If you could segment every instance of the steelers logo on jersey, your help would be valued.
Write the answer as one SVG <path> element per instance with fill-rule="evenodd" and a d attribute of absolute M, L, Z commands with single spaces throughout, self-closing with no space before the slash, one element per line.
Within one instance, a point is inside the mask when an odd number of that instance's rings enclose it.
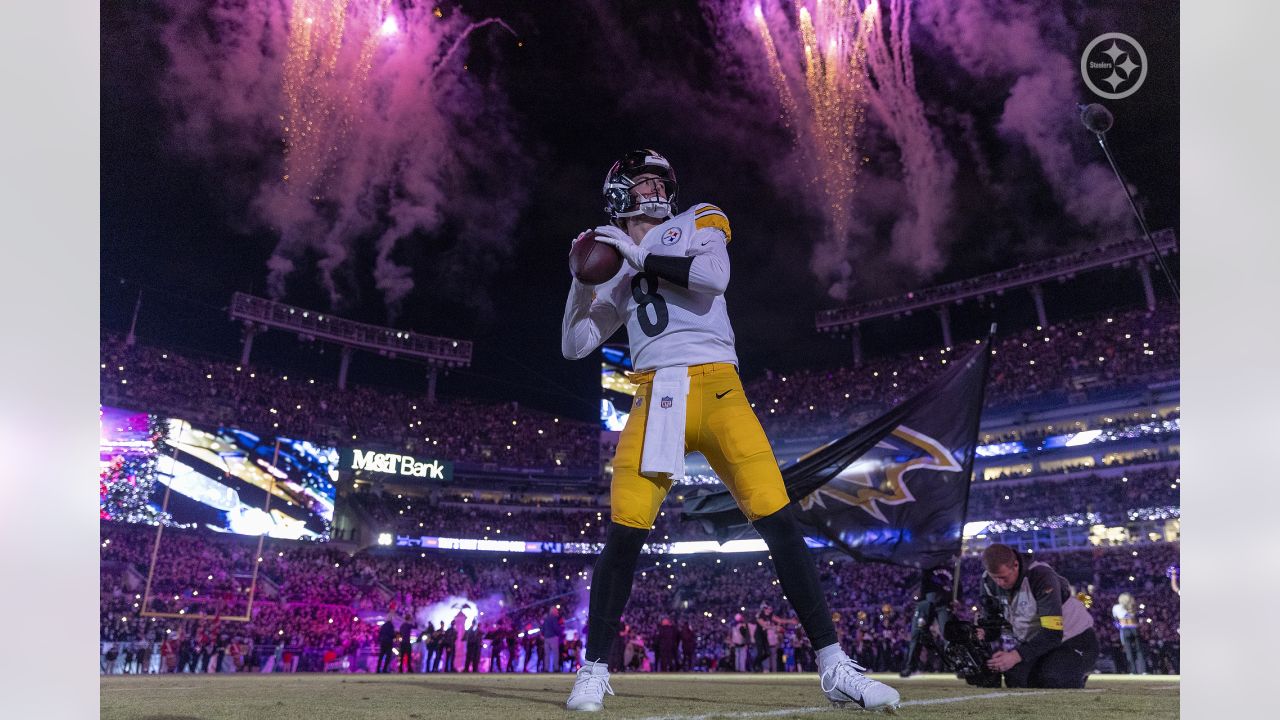
<path fill-rule="evenodd" d="M 665 246 L 670 246 L 678 242 L 681 236 L 681 230 L 677 227 L 672 227 L 665 232 L 661 239 L 661 243 Z"/>

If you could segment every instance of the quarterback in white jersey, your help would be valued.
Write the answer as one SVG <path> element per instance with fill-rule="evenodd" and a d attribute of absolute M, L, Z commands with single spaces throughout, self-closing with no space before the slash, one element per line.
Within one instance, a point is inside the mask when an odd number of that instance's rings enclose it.
<path fill-rule="evenodd" d="M 647 229 L 636 247 L 647 255 L 639 268 L 625 262 L 616 277 L 598 286 L 586 286 L 574 279 L 562 334 L 564 355 L 577 359 L 586 356 L 626 322 L 633 366 L 642 370 L 713 363 L 737 364 L 733 331 L 728 318 L 724 295 L 730 277 L 727 247 L 730 240 L 729 220 L 717 206 L 699 203 L 691 209 Z M 670 267 L 675 281 L 661 282 L 663 265 Z M 625 238 L 622 230 L 610 228 Z"/>
<path fill-rule="evenodd" d="M 677 178 L 667 159 L 653 150 L 636 150 L 616 162 L 605 177 L 604 196 L 611 223 L 595 228 L 598 240 L 615 247 L 625 261 L 615 277 L 593 288 L 573 279 L 562 325 L 562 353 L 569 359 L 585 358 L 625 322 L 635 368 L 636 400 L 616 449 L 610 491 L 610 526 L 591 579 L 585 660 L 566 705 L 569 710 L 601 710 L 605 693 L 612 694 L 606 660 L 631 591 L 638 556 L 673 480 L 682 478 L 685 453 L 701 451 L 767 544 L 780 584 L 817 652 L 821 688 L 831 703 L 872 709 L 897 707 L 899 692 L 869 677 L 840 648 L 816 570 L 792 511 L 775 457 L 738 377 L 736 353 L 724 297 L 730 278 L 729 245 L 732 235 L 727 215 L 715 205 L 699 204 L 676 215 Z"/>

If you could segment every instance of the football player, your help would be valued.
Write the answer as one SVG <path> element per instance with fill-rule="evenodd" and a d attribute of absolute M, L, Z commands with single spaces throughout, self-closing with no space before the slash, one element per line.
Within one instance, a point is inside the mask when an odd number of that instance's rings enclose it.
<path fill-rule="evenodd" d="M 780 584 L 817 652 L 821 689 L 835 706 L 855 705 L 868 709 L 897 707 L 899 692 L 871 678 L 841 650 L 813 561 L 797 524 L 773 452 L 745 394 L 738 375 L 734 336 L 727 314 L 724 293 L 731 275 L 727 248 L 733 236 L 726 214 L 715 205 L 699 203 L 679 214 L 677 177 L 668 160 L 654 150 L 635 150 L 613 163 L 602 189 L 610 223 L 596 228 L 596 239 L 615 247 L 625 261 L 615 277 L 595 287 L 572 280 L 562 325 L 562 354 L 569 359 L 583 359 L 625 323 L 635 372 L 631 378 L 638 386 L 632 411 L 616 449 L 611 490 L 611 518 L 604 547 L 596 563 L 591 585 L 585 661 L 566 704 L 569 710 L 602 710 L 604 695 L 613 693 L 605 660 L 630 594 L 639 554 L 673 480 L 683 476 L 684 454 L 697 450 L 703 454 L 767 544 Z"/>

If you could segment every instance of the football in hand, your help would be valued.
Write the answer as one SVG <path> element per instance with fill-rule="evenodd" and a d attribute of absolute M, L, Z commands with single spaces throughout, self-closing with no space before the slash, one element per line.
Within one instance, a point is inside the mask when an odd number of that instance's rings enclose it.
<path fill-rule="evenodd" d="M 593 229 L 583 234 L 572 246 L 569 259 L 571 272 L 584 285 L 594 285 L 602 283 L 614 277 L 621 268 L 623 259 L 616 249 L 608 244 L 597 240 L 598 234 Z"/>

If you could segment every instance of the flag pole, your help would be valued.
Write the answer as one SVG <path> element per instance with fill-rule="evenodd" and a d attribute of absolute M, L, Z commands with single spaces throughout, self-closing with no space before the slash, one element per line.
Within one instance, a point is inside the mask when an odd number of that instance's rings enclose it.
<path fill-rule="evenodd" d="M 971 494 L 970 492 L 965 492 L 965 506 L 962 512 L 961 521 L 961 538 L 953 578 L 953 591 L 952 598 L 954 603 L 959 597 L 961 566 L 963 560 L 964 544 L 963 527 L 968 518 L 968 504 Z M 990 325 L 988 335 L 985 342 L 985 348 L 986 356 L 983 361 L 989 362 L 991 350 L 998 327 L 997 323 L 993 321 Z M 979 415 L 979 424 L 982 410 L 985 404 L 986 385 L 985 378 L 980 393 L 980 397 L 976 410 Z M 971 490 L 974 471 L 971 464 L 969 481 Z M 975 453 L 976 451 L 976 438 L 975 440 Z"/>
<path fill-rule="evenodd" d="M 957 555 L 954 569 L 953 578 L 952 601 L 951 603 L 953 607 L 959 597 L 961 570 L 961 566 L 963 559 L 963 538 L 962 538 L 960 551 Z"/>

